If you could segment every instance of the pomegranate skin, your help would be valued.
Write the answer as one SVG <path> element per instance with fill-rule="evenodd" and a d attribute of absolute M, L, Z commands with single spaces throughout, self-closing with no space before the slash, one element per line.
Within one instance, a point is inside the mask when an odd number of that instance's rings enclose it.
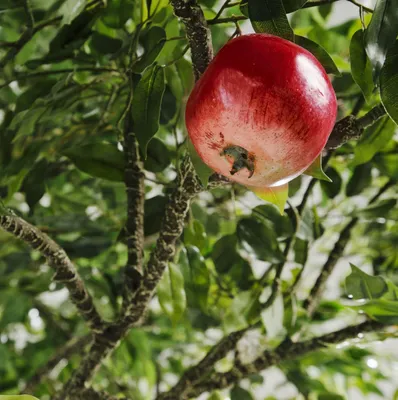
<path fill-rule="evenodd" d="M 193 89 L 188 100 L 186 110 L 186 124 L 189 136 L 197 152 L 204 162 L 215 171 L 236 182 L 254 187 L 273 187 L 287 183 L 305 171 L 317 157 L 324 147 L 335 123 L 337 108 L 335 92 L 323 67 L 311 53 L 289 41 L 268 34 L 249 34 L 231 40 L 219 51 Z M 255 173 L 246 166 L 230 173 L 236 157 L 228 149 L 245 149 L 244 158 L 250 160 Z"/>

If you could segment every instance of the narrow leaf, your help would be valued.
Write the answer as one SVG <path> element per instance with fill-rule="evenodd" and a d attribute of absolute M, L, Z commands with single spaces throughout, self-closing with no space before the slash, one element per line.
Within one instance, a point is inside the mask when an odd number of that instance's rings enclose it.
<path fill-rule="evenodd" d="M 379 73 L 385 61 L 387 51 L 393 46 L 398 34 L 398 9 L 396 0 L 378 0 L 370 23 L 366 31 L 365 37 L 366 45 L 366 51 L 373 66 L 373 72 L 374 80 L 377 81 Z"/>
<path fill-rule="evenodd" d="M 181 319 L 186 307 L 186 298 L 184 286 L 184 278 L 178 266 L 173 263 L 169 263 L 162 278 L 157 287 L 157 292 L 160 305 L 165 313 L 172 321 L 174 325 Z"/>
<path fill-rule="evenodd" d="M 241 249 L 260 260 L 272 262 L 280 262 L 284 259 L 277 240 L 276 234 L 271 225 L 254 218 L 245 217 L 241 219 L 238 224 L 237 229 L 238 242 Z"/>
<path fill-rule="evenodd" d="M 365 163 L 354 168 L 353 174 L 347 184 L 346 189 L 346 196 L 351 197 L 360 194 L 366 187 L 370 186 L 372 178 L 371 173 L 372 169 L 372 165 L 368 163 Z"/>
<path fill-rule="evenodd" d="M 66 24 L 70 24 L 74 18 L 76 18 L 83 10 L 86 4 L 86 0 L 66 0 L 66 1 L 61 8 L 60 13 L 63 17 L 61 22 L 61 26 Z"/>
<path fill-rule="evenodd" d="M 300 46 L 304 48 L 310 52 L 315 56 L 325 69 L 327 73 L 336 75 L 341 77 L 341 74 L 338 68 L 332 58 L 327 52 L 324 48 L 317 43 L 307 38 L 301 36 L 295 35 L 295 43 Z"/>
<path fill-rule="evenodd" d="M 159 125 L 160 109 L 163 95 L 165 88 L 165 84 L 164 69 L 155 64 L 146 70 L 138 83 L 134 93 L 132 104 L 132 112 L 134 123 L 134 128 L 142 153 L 146 159 L 147 147 L 149 142 L 159 129 Z"/>
<path fill-rule="evenodd" d="M 143 38 L 143 46 L 145 50 L 144 53 L 138 61 L 134 65 L 133 71 L 137 72 L 141 72 L 148 66 L 154 62 L 159 54 L 163 47 L 166 42 L 166 33 L 164 29 L 158 26 L 152 26 Z"/>
<path fill-rule="evenodd" d="M 291 41 L 294 41 L 294 34 L 287 18 L 285 9 L 281 0 L 248 0 L 248 7 L 249 15 L 254 31 L 260 33 L 267 33 L 284 38 Z"/>
<path fill-rule="evenodd" d="M 101 143 L 94 143 L 76 147 L 68 148 L 61 153 L 69 158 L 79 169 L 93 176 L 113 181 L 124 181 L 124 160 L 123 153 L 117 149 L 116 145 Z"/>
<path fill-rule="evenodd" d="M 350 43 L 350 55 L 351 71 L 353 78 L 362 91 L 365 98 L 368 103 L 371 99 L 374 88 L 374 85 L 372 77 L 372 67 L 369 58 L 368 58 L 365 50 L 364 33 L 362 30 L 358 30 L 353 36 Z"/>
<path fill-rule="evenodd" d="M 394 46 L 390 50 L 387 54 L 387 57 L 384 65 L 381 71 L 380 78 L 380 90 L 381 100 L 388 114 L 394 122 L 398 125 L 398 41 L 396 41 Z"/>
<path fill-rule="evenodd" d="M 304 172 L 305 175 L 307 175 L 311 176 L 320 180 L 323 180 L 328 182 L 332 182 L 332 180 L 327 176 L 323 170 L 322 165 L 322 155 L 320 154 L 310 166 Z"/>

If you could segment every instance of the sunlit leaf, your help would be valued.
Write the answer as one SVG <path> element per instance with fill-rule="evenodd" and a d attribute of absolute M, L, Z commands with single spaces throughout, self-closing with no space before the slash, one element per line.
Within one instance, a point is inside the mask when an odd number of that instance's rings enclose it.
<path fill-rule="evenodd" d="M 364 33 L 362 30 L 358 30 L 353 36 L 351 40 L 350 47 L 350 57 L 351 69 L 352 75 L 355 81 L 361 89 L 367 101 L 370 101 L 374 89 L 374 85 L 372 75 L 372 67 L 366 53 L 365 48 Z"/>
<path fill-rule="evenodd" d="M 173 322 L 175 324 L 180 320 L 185 310 L 186 304 L 186 298 L 184 286 L 184 278 L 178 266 L 170 262 L 164 273 L 162 278 L 157 287 L 157 292 L 160 305 L 165 313 Z"/>
<path fill-rule="evenodd" d="M 303 174 L 311 176 L 320 180 L 323 180 L 328 182 L 332 182 L 332 180 L 327 176 L 323 170 L 322 165 L 322 155 L 320 154 L 314 161 L 303 173 Z"/>
<path fill-rule="evenodd" d="M 269 202 L 277 206 L 281 214 L 283 213 L 288 196 L 288 183 L 280 186 L 274 187 L 268 187 L 263 188 L 246 186 L 247 188 L 255 193 L 257 197 L 261 199 Z"/>
<path fill-rule="evenodd" d="M 386 282 L 382 277 L 378 276 L 372 276 L 367 274 L 357 267 L 351 264 L 351 273 L 346 279 L 345 283 L 346 287 L 346 291 L 349 296 L 356 300 L 365 299 L 376 299 L 382 297 L 388 290 Z"/>
<path fill-rule="evenodd" d="M 386 57 L 387 51 L 391 48 L 395 41 L 398 34 L 398 8 L 395 0 L 378 0 L 370 23 L 365 33 L 366 51 L 373 65 L 374 75 L 375 79 L 377 79 Z"/>
<path fill-rule="evenodd" d="M 395 44 L 389 51 L 386 58 L 385 63 L 381 71 L 380 78 L 380 94 L 382 102 L 388 114 L 398 126 L 398 41 L 396 41 Z"/>

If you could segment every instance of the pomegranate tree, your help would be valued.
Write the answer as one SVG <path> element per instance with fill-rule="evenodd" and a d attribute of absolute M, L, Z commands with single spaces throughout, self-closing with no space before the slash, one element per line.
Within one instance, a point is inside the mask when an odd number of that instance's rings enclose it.
<path fill-rule="evenodd" d="M 281 38 L 265 34 L 249 34 L 231 40 L 220 50 L 194 88 L 188 100 L 186 111 L 186 124 L 191 141 L 202 160 L 216 172 L 246 186 L 257 188 L 278 187 L 290 181 L 305 171 L 313 162 L 321 152 L 326 143 L 335 122 L 337 105 L 335 94 L 329 79 L 323 67 L 311 53 L 295 44 Z"/>

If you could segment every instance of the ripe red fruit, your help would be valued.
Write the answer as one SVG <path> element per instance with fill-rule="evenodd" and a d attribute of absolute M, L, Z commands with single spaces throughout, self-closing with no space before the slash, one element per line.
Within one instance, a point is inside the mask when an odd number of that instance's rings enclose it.
<path fill-rule="evenodd" d="M 321 152 L 326 143 L 335 122 L 337 106 L 335 94 L 329 79 L 324 69 L 314 56 L 306 50 L 284 39 L 266 34 L 251 34 L 239 37 L 228 42 L 217 54 L 191 93 L 186 107 L 186 124 L 191 141 L 202 160 L 215 171 L 239 183 L 253 187 L 274 187 L 288 182 L 306 170 Z"/>

